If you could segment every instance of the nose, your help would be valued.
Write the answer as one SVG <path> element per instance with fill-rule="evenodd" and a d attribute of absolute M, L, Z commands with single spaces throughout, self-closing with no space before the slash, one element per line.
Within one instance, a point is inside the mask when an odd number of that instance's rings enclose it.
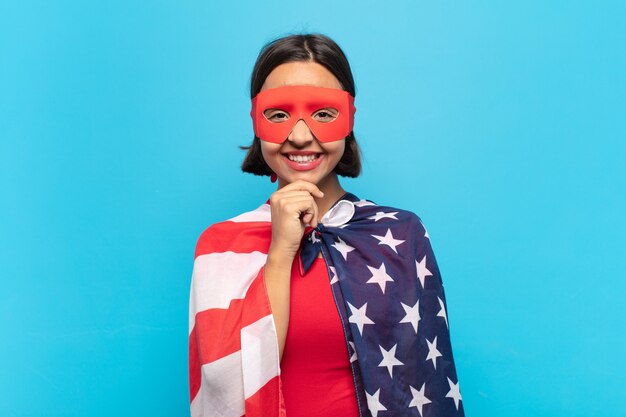
<path fill-rule="evenodd" d="M 304 145 L 314 140 L 314 136 L 306 123 L 303 119 L 299 119 L 295 124 L 287 139 L 292 142 L 298 144 Z"/>

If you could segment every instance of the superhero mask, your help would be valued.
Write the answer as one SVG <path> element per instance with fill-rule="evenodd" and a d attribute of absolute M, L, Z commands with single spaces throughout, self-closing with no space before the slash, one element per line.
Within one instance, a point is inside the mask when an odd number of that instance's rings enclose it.
<path fill-rule="evenodd" d="M 289 135 L 298 120 L 303 119 L 315 137 L 321 142 L 337 141 L 345 138 L 353 129 L 355 108 L 354 103 L 354 97 L 345 90 L 304 85 L 292 85 L 263 90 L 252 99 L 252 108 L 250 114 L 252 118 L 255 135 L 265 141 L 276 143 L 282 143 Z M 335 118 L 330 121 L 313 118 L 315 113 L 324 108 L 331 108 L 336 110 L 330 114 L 336 114 Z M 264 112 L 270 109 L 280 110 L 288 115 L 268 120 Z"/>

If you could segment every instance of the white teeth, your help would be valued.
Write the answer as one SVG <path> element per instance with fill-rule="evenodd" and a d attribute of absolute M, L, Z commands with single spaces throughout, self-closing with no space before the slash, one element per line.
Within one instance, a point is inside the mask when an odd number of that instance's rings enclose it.
<path fill-rule="evenodd" d="M 316 154 L 312 155 L 308 155 L 304 156 L 300 155 L 295 155 L 287 154 L 288 158 L 293 161 L 298 162 L 310 162 L 316 159 L 317 155 Z"/>

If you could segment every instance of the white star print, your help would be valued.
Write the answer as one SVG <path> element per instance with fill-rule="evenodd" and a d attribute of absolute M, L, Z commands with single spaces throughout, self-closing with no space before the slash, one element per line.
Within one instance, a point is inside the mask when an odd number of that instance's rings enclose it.
<path fill-rule="evenodd" d="M 349 340 L 349 344 L 352 349 L 353 353 L 354 352 L 350 358 L 350 363 L 351 363 L 357 360 L 357 355 L 354 343 L 350 341 Z"/>
<path fill-rule="evenodd" d="M 338 282 L 338 277 L 336 272 L 336 268 L 333 266 L 329 266 L 329 269 L 331 273 L 331 277 L 330 284 L 334 284 L 334 283 Z"/>
<path fill-rule="evenodd" d="M 379 244 L 380 245 L 384 244 L 389 246 L 395 253 L 398 253 L 396 247 L 397 246 L 405 242 L 405 240 L 400 240 L 394 239 L 390 229 L 388 228 L 387 232 L 386 232 L 385 236 L 381 236 L 373 235 L 372 236 L 376 238 L 380 241 Z"/>
<path fill-rule="evenodd" d="M 383 359 L 378 366 L 381 367 L 387 367 L 388 370 L 391 378 L 393 378 L 392 373 L 392 366 L 405 365 L 395 357 L 396 347 L 397 349 L 397 343 L 387 352 L 383 347 L 379 345 L 379 347 L 383 356 Z"/>
<path fill-rule="evenodd" d="M 448 327 L 448 323 L 447 316 L 444 304 L 442 299 L 438 297 L 439 303 L 441 308 L 437 315 L 437 317 L 443 317 L 445 321 L 447 327 Z"/>
<path fill-rule="evenodd" d="M 437 357 L 441 357 L 442 355 L 437 349 L 437 337 L 436 335 L 432 343 L 426 337 L 426 339 L 428 346 L 429 351 L 427 356 L 426 361 L 431 360 L 432 360 L 434 368 L 436 369 L 436 361 Z"/>
<path fill-rule="evenodd" d="M 355 205 L 359 207 L 376 205 L 376 204 L 370 201 L 366 200 L 359 200 L 359 201 L 352 203 Z"/>
<path fill-rule="evenodd" d="M 386 282 L 391 282 L 395 281 L 386 272 L 386 268 L 384 264 L 385 263 L 381 263 L 381 267 L 377 269 L 370 266 L 366 265 L 372 274 L 372 277 L 365 283 L 375 283 L 379 285 L 383 294 L 385 293 Z"/>
<path fill-rule="evenodd" d="M 372 219 L 376 222 L 384 218 L 388 218 L 398 220 L 398 219 L 395 215 L 399 212 L 392 212 L 388 213 L 382 212 L 378 212 L 374 215 L 368 217 L 368 219 Z"/>
<path fill-rule="evenodd" d="M 428 276 L 432 276 L 432 272 L 428 270 L 426 266 L 426 256 L 425 254 L 423 258 L 419 263 L 416 259 L 416 265 L 417 275 L 420 281 L 422 288 L 425 288 L 425 278 Z"/>
<path fill-rule="evenodd" d="M 421 417 L 423 414 L 423 406 L 432 402 L 426 397 L 424 393 L 425 389 L 425 382 L 420 389 L 421 390 L 417 390 L 413 387 L 409 385 L 413 398 L 408 407 L 416 407 Z"/>
<path fill-rule="evenodd" d="M 417 335 L 418 325 L 421 318 L 419 314 L 419 299 L 413 307 L 401 303 L 401 304 L 406 314 L 405 317 L 398 323 L 411 323 Z"/>
<path fill-rule="evenodd" d="M 349 322 L 356 324 L 358 328 L 361 336 L 363 332 L 363 328 L 365 324 L 374 324 L 374 322 L 369 318 L 366 315 L 367 302 L 360 308 L 353 307 L 348 301 L 348 305 L 350 309 L 352 314 L 349 318 Z"/>
<path fill-rule="evenodd" d="M 378 412 L 388 410 L 379 402 L 380 388 L 374 395 L 370 395 L 366 390 L 367 401 L 368 407 L 373 417 L 377 417 Z"/>
<path fill-rule="evenodd" d="M 457 411 L 458 409 L 459 401 L 463 400 L 462 399 L 460 392 L 459 381 L 455 384 L 449 379 L 451 378 L 447 378 L 449 384 L 450 390 L 446 395 L 446 397 L 449 397 L 454 399 L 455 404 Z"/>
<path fill-rule="evenodd" d="M 354 247 L 352 247 L 348 245 L 339 237 L 338 238 L 339 242 L 334 243 L 332 246 L 341 253 L 345 260 L 347 261 L 347 257 L 348 253 L 354 250 Z"/>
<path fill-rule="evenodd" d="M 318 239 L 315 232 L 312 232 L 310 235 L 310 241 L 313 243 L 321 242 L 320 241 L 319 237 Z"/>

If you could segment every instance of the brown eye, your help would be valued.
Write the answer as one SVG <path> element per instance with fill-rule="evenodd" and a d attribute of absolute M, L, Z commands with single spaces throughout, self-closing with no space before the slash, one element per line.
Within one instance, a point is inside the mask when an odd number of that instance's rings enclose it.
<path fill-rule="evenodd" d="M 323 109 L 316 112 L 313 116 L 317 121 L 324 122 L 330 122 L 334 120 L 337 116 L 338 112 L 334 109 L 328 108 L 327 109 Z"/>
<path fill-rule="evenodd" d="M 289 119 L 289 115 L 286 112 L 278 110 L 274 110 L 270 109 L 271 110 L 266 110 L 264 113 L 265 117 L 270 121 L 276 123 L 280 123 L 285 121 Z"/>

